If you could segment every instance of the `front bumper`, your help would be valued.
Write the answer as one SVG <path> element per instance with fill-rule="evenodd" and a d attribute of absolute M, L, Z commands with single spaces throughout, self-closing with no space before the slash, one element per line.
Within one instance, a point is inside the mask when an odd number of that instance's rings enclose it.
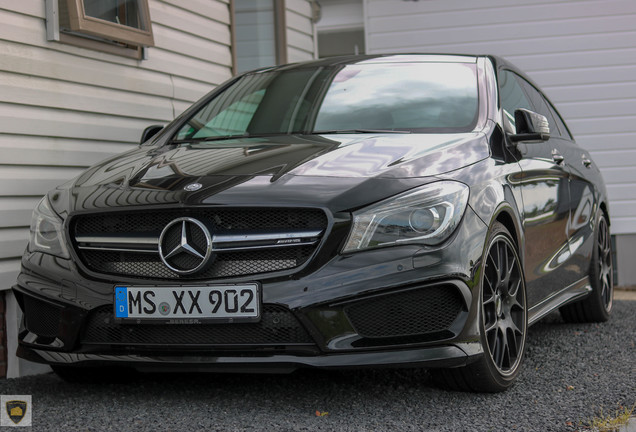
<path fill-rule="evenodd" d="M 470 363 L 483 354 L 479 334 L 478 296 L 473 295 L 477 285 L 479 264 L 487 228 L 469 209 L 453 238 L 442 247 L 424 249 L 418 246 L 403 246 L 334 257 L 321 267 L 299 276 L 260 279 L 263 305 L 275 308 L 282 314 L 261 320 L 252 340 L 243 334 L 218 339 L 212 332 L 192 343 L 184 339 L 201 328 L 170 326 L 175 335 L 172 341 L 164 340 L 157 324 L 130 324 L 122 326 L 111 321 L 115 286 L 123 281 L 94 279 L 86 276 L 74 262 L 38 253 L 26 253 L 14 292 L 26 316 L 19 334 L 18 356 L 29 360 L 52 364 L 98 365 L 115 363 L 140 369 L 235 370 L 253 371 L 292 370 L 301 367 L 337 368 L 368 367 L 456 367 Z M 98 323 L 100 332 L 87 332 L 87 323 Z M 260 344 L 258 334 L 266 334 L 274 338 Z M 283 324 L 288 336 L 281 337 Z"/>

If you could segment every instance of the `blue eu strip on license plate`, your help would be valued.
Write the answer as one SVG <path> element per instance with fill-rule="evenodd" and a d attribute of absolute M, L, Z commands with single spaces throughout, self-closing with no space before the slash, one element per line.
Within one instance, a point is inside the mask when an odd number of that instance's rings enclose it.
<path fill-rule="evenodd" d="M 158 287 L 122 286 L 116 286 L 114 290 L 114 301 L 115 317 L 120 319 L 147 320 L 201 319 L 219 320 L 227 322 L 244 321 L 257 321 L 260 317 L 260 285 L 253 283 L 235 285 L 177 287 L 166 286 Z"/>
<path fill-rule="evenodd" d="M 116 317 L 121 318 L 128 318 L 128 293 L 126 287 L 115 287 L 115 311 Z"/>

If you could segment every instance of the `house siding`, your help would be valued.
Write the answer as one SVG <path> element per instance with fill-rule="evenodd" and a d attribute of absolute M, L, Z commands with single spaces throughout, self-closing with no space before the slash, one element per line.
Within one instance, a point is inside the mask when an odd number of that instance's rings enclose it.
<path fill-rule="evenodd" d="M 307 0 L 285 0 L 285 15 L 286 29 L 287 51 L 287 58 L 288 62 L 297 62 L 311 60 L 316 58 L 315 26 L 312 20 L 312 15 L 311 2 Z"/>
<path fill-rule="evenodd" d="M 134 147 L 146 125 L 167 123 L 193 102 L 231 76 L 232 65 L 229 0 L 149 0 L 155 46 L 148 49 L 148 60 L 136 60 L 46 40 L 45 2 L 41 0 L 25 0 L 21 2 L 0 2 L 0 155 L 0 289 L 8 289 L 15 282 L 21 255 L 27 243 L 31 211 L 41 196 L 56 185 L 76 176 L 88 166 L 111 155 Z"/>
<path fill-rule="evenodd" d="M 283 51 L 278 57 L 280 62 L 296 62 L 310 60 L 315 58 L 316 46 L 314 25 L 312 20 L 311 5 L 310 0 L 281 0 L 280 4 L 284 15 L 279 21 L 285 25 L 284 32 L 278 33 L 274 27 L 279 19 L 274 17 L 278 10 L 273 1 L 253 0 L 249 2 L 243 2 L 236 0 L 234 4 L 234 9 L 239 18 L 235 22 L 237 62 L 238 72 L 244 72 L 255 68 L 271 66 L 277 62 L 277 37 L 285 40 L 281 42 Z"/>
<path fill-rule="evenodd" d="M 482 0 L 471 2 L 456 0 L 405 1 L 401 0 L 364 0 L 367 53 L 402 52 L 453 52 L 480 54 L 487 53 L 500 55 L 517 65 L 541 86 L 563 116 L 580 145 L 589 150 L 600 167 L 607 185 L 610 198 L 613 234 L 636 234 L 636 104 L 636 3 L 632 0 L 580 0 L 558 1 L 504 0 Z"/>

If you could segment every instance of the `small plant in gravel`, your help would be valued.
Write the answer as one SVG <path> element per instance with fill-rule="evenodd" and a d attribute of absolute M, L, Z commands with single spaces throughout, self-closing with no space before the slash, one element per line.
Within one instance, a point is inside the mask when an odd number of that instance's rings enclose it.
<path fill-rule="evenodd" d="M 591 430 L 597 432 L 618 432 L 622 426 L 627 425 L 632 414 L 636 406 L 636 403 L 630 407 L 619 407 L 616 411 L 614 415 L 608 414 L 604 414 L 601 406 L 599 415 L 586 422 L 586 426 Z"/>

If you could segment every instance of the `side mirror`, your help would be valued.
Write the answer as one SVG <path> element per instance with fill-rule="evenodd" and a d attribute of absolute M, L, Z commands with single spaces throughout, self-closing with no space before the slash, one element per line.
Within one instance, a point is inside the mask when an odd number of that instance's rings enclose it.
<path fill-rule="evenodd" d="M 144 129 L 141 136 L 140 143 L 141 144 L 143 144 L 162 130 L 164 126 L 160 125 L 153 125 Z"/>
<path fill-rule="evenodd" d="M 525 109 L 515 109 L 515 117 L 516 133 L 509 135 L 509 139 L 513 142 L 526 141 L 547 141 L 550 137 L 550 130 L 548 121 L 546 117 L 535 112 Z"/>

